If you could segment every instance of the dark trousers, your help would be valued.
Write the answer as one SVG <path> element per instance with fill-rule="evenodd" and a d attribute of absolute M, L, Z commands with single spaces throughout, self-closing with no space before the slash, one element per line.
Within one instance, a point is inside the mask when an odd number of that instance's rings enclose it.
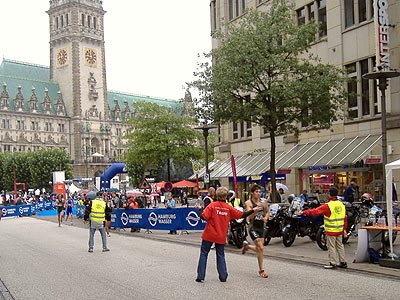
<path fill-rule="evenodd" d="M 213 243 L 208 241 L 202 240 L 198 265 L 197 272 L 197 279 L 201 280 L 205 280 L 207 261 L 209 252 Z M 227 280 L 228 275 L 224 251 L 224 244 L 215 244 L 216 256 L 217 269 L 219 276 L 219 280 L 223 282 Z"/>

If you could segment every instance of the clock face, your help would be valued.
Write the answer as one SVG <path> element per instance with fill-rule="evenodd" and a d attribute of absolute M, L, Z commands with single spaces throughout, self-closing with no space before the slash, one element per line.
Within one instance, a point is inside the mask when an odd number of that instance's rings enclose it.
<path fill-rule="evenodd" d="M 85 62 L 89 64 L 90 65 L 94 65 L 96 63 L 97 59 L 97 55 L 95 50 L 90 48 L 86 48 L 88 49 L 85 49 L 84 54 Z"/>
<path fill-rule="evenodd" d="M 57 62 L 59 66 L 63 66 L 67 63 L 68 59 L 67 49 L 59 49 L 57 53 Z"/>

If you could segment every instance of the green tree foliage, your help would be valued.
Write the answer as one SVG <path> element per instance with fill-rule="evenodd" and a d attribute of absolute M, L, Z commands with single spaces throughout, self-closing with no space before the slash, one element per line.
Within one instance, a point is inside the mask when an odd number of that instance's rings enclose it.
<path fill-rule="evenodd" d="M 144 176 L 144 171 L 158 170 L 170 160 L 173 160 L 179 163 L 187 162 L 191 159 L 197 159 L 201 157 L 202 150 L 198 145 L 198 141 L 202 134 L 192 128 L 196 123 L 195 118 L 181 116 L 177 115 L 171 108 L 153 103 L 143 102 L 137 102 L 133 104 L 134 118 L 128 121 L 131 126 L 130 132 L 127 134 L 128 144 L 128 149 L 125 155 L 125 161 L 127 165 L 128 173 L 133 179 L 135 186 Z"/>
<path fill-rule="evenodd" d="M 49 182 L 52 181 L 52 172 L 61 170 L 65 171 L 66 178 L 72 178 L 72 167 L 70 158 L 64 150 L 58 149 L 44 149 L 34 152 L 21 152 L 7 153 L 9 152 L 0 153 L 0 171 L 1 177 L 0 188 L 4 190 L 14 190 L 14 171 L 16 182 L 17 182 L 26 184 L 26 188 L 34 188 L 49 187 Z"/>
<path fill-rule="evenodd" d="M 284 0 L 273 0 L 268 11 L 262 12 L 251 9 L 238 21 L 228 25 L 226 32 L 217 32 L 214 37 L 221 41 L 221 46 L 208 54 L 206 58 L 212 57 L 214 64 L 204 63 L 200 64 L 196 79 L 191 85 L 199 89 L 202 105 L 215 122 L 236 122 L 245 121 L 257 124 L 265 128 L 270 137 L 271 149 L 271 157 L 270 170 L 273 188 L 275 186 L 275 165 L 276 135 L 298 133 L 301 124 L 307 124 L 307 129 L 322 128 L 329 128 L 332 123 L 340 117 L 339 113 L 344 102 L 343 81 L 343 73 L 334 66 L 321 63 L 318 57 L 307 52 L 314 41 L 319 27 L 313 23 L 300 26 L 294 23 L 293 10 Z M 277 191 L 273 189 L 274 196 Z"/>

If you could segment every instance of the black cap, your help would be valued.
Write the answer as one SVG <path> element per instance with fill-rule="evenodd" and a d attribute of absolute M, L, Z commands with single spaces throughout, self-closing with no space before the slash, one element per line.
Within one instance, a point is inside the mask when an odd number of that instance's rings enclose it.
<path fill-rule="evenodd" d="M 329 192 L 330 196 L 337 196 L 338 194 L 338 188 L 335 186 L 331 186 Z"/>

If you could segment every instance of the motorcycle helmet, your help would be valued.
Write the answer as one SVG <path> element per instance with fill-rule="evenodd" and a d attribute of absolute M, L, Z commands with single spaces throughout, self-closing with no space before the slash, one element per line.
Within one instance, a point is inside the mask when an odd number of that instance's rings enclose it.
<path fill-rule="evenodd" d="M 371 208 L 374 204 L 374 200 L 371 194 L 369 193 L 364 193 L 363 195 L 362 193 L 361 200 L 362 204 L 367 206 Z"/>
<path fill-rule="evenodd" d="M 228 201 L 231 202 L 233 202 L 235 199 L 236 195 L 234 191 L 233 190 L 229 190 L 228 194 L 227 198 L 228 196 Z"/>

